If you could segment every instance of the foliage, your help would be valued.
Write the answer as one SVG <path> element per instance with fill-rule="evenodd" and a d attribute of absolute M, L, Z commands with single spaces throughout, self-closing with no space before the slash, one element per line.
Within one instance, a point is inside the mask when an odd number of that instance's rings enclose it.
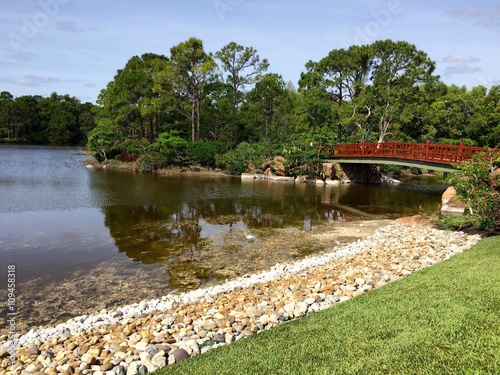
<path fill-rule="evenodd" d="M 216 167 L 216 155 L 224 153 L 226 151 L 226 147 L 224 143 L 220 142 L 197 141 L 187 144 L 187 153 L 188 157 L 192 159 L 195 163 L 199 163 L 204 166 L 212 167 Z"/>
<path fill-rule="evenodd" d="M 500 193 L 497 189 L 500 178 L 500 174 L 493 178 L 491 174 L 500 164 L 500 154 L 488 151 L 483 153 L 475 155 L 471 160 L 463 162 L 458 165 L 458 170 L 447 177 L 446 182 L 455 188 L 458 194 L 467 204 L 469 209 L 469 213 L 473 215 L 478 215 L 480 229 L 486 229 L 495 226 L 500 215 Z"/>
<path fill-rule="evenodd" d="M 465 146 L 477 146 L 477 142 L 476 142 L 473 140 L 467 138 L 455 139 L 444 138 L 440 138 L 438 141 L 439 144 L 458 145 L 462 144 L 461 143 Z"/>
<path fill-rule="evenodd" d="M 200 139 L 201 127 L 201 106 L 203 102 L 203 98 L 207 93 L 205 88 L 209 86 L 216 78 L 215 74 L 216 64 L 211 53 L 207 54 L 204 50 L 202 40 L 195 38 L 191 38 L 186 41 L 178 45 L 171 48 L 171 56 L 167 74 L 169 78 L 171 86 L 181 101 L 177 103 L 177 111 L 191 120 L 191 142 Z"/>
<path fill-rule="evenodd" d="M 282 154 L 287 160 L 285 167 L 285 169 L 288 175 L 296 177 L 296 176 L 311 175 L 322 178 L 322 162 L 327 159 L 329 155 L 329 151 L 324 149 L 321 145 L 330 145 L 332 142 L 325 138 L 308 134 L 296 134 L 298 135 L 291 136 L 282 149 Z"/>
<path fill-rule="evenodd" d="M 306 138 L 323 137 L 337 142 L 390 141 L 447 143 L 496 147 L 500 146 L 500 86 L 467 88 L 444 84 L 434 72 L 435 64 L 424 52 L 404 41 L 380 40 L 367 45 L 354 45 L 344 49 L 333 49 L 317 61 L 308 61 L 300 78 L 298 92 L 277 73 L 268 73 L 269 61 L 260 58 L 255 48 L 231 42 L 214 53 L 204 50 L 203 41 L 197 38 L 191 38 L 170 48 L 170 56 L 152 53 L 131 57 L 101 92 L 96 106 L 91 103 L 81 103 L 75 98 L 54 93 L 50 97 L 26 96 L 15 98 L 8 92 L 0 92 L 0 138 L 10 142 L 84 144 L 87 136 L 92 137 L 92 148 L 99 159 L 112 158 L 116 155 L 134 154 L 134 158 L 149 151 L 156 164 L 198 162 L 214 166 L 218 146 L 207 142 L 223 142 L 232 149 L 242 142 L 250 143 L 271 142 L 277 146 L 297 134 L 307 134 Z M 151 148 L 159 135 L 168 131 L 177 131 L 179 137 L 189 142 L 207 141 L 174 155 Z M 199 148 L 207 150 L 205 161 Z M 97 122 L 100 128 L 92 133 Z M 304 173 L 291 166 L 295 173 Z M 308 159 L 305 154 L 296 159 Z"/>
<path fill-rule="evenodd" d="M 158 80 L 158 73 L 166 69 L 168 61 L 167 57 L 150 53 L 130 58 L 123 69 L 118 70 L 114 78 L 100 94 L 97 102 L 100 106 L 97 112 L 99 119 L 106 120 L 106 124 L 115 128 L 117 132 L 121 134 L 123 138 L 144 138 L 151 144 L 158 133 L 163 130 L 163 121 L 173 106 L 167 95 L 161 95 L 157 92 L 162 87 Z"/>
<path fill-rule="evenodd" d="M 243 173 L 252 169 L 253 168 L 259 168 L 265 161 L 273 156 L 274 148 L 268 142 L 261 142 L 253 144 L 242 142 L 235 149 L 231 150 L 225 154 L 216 156 L 216 163 L 217 167 L 225 169 L 230 173 L 235 175 Z"/>
<path fill-rule="evenodd" d="M 286 89 L 286 85 L 281 76 L 274 74 L 266 74 L 256 83 L 254 88 L 247 94 L 245 103 L 241 106 L 241 120 L 244 126 L 244 133 L 246 137 L 253 141 L 266 141 L 281 142 L 293 133 L 294 121 L 292 92 Z"/>
<path fill-rule="evenodd" d="M 85 143 L 87 133 L 95 126 L 94 121 L 93 106 L 90 102 L 82 104 L 78 99 L 67 95 L 59 95 L 53 92 L 49 97 L 33 96 L 23 96 L 15 98 L 8 92 L 0 92 L 0 139 L 4 138 L 10 142 L 23 142 L 37 144 L 47 144 L 64 145 Z"/>
<path fill-rule="evenodd" d="M 110 155 L 112 149 L 115 143 L 115 133 L 105 120 L 101 120 L 93 130 L 89 132 L 88 139 L 87 148 L 95 153 L 95 156 L 98 161 L 106 161 Z"/>
<path fill-rule="evenodd" d="M 478 228 L 481 226 L 481 218 L 477 215 L 472 215 L 457 215 L 447 216 L 443 218 L 439 223 L 440 228 L 447 230 L 461 230 L 465 228 L 471 227 Z"/>
<path fill-rule="evenodd" d="M 160 134 L 151 146 L 151 150 L 156 152 L 154 159 L 159 168 L 172 164 L 182 164 L 185 162 L 187 155 L 187 150 L 188 142 L 180 136 L 178 132 L 171 130 Z"/>
<path fill-rule="evenodd" d="M 137 169 L 142 172 L 146 173 L 150 173 L 155 171 L 156 169 L 155 162 L 153 157 L 151 153 L 147 152 L 143 153 L 142 153 L 136 163 Z"/>
<path fill-rule="evenodd" d="M 239 91 L 240 89 L 244 89 L 245 85 L 250 85 L 256 83 L 259 79 L 261 74 L 267 70 L 269 66 L 267 59 L 260 60 L 256 50 L 252 47 L 245 47 L 234 42 L 231 42 L 215 54 L 216 58 L 220 60 L 222 64 L 222 69 L 227 72 L 226 83 L 231 87 L 232 93 L 231 135 L 230 138 L 231 146 L 235 142 L 236 134 L 236 114 L 237 108 L 243 97 Z"/>

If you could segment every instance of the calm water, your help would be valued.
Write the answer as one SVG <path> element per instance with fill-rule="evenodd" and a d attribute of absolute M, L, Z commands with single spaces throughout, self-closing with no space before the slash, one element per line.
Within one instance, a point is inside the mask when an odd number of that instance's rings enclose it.
<path fill-rule="evenodd" d="M 285 182 L 243 181 L 237 178 L 194 176 L 154 176 L 127 172 L 87 169 L 82 162 L 85 157 L 83 150 L 75 148 L 0 146 L 0 269 L 5 270 L 8 264 L 16 264 L 18 282 L 38 279 L 42 283 L 70 277 L 73 273 L 95 268 L 103 262 L 117 259 L 130 268 L 164 270 L 176 263 L 174 258 L 199 253 L 207 241 L 214 241 L 230 234 L 243 238 L 242 230 L 262 234 L 274 228 L 293 228 L 310 231 L 327 222 L 374 218 L 394 218 L 438 209 L 444 188 L 436 183 L 436 179 L 423 178 L 404 181 L 401 185 L 386 186 L 352 184 L 335 187 Z"/>

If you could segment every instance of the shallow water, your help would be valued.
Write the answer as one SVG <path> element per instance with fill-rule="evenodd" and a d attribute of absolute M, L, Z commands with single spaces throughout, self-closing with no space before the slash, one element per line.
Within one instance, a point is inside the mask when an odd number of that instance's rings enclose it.
<path fill-rule="evenodd" d="M 152 297 L 172 289 L 185 290 L 216 282 L 271 265 L 278 261 L 293 260 L 324 249 L 313 244 L 288 244 L 273 248 L 273 241 L 280 236 L 299 236 L 328 224 L 339 224 L 359 219 L 377 219 L 392 218 L 424 212 L 437 212 L 444 187 L 436 183 L 436 178 L 407 179 L 400 185 L 362 185 L 322 186 L 258 180 L 248 181 L 230 177 L 190 176 L 156 176 L 129 172 L 85 168 L 83 150 L 75 148 L 0 146 L 0 270 L 6 270 L 8 265 L 15 264 L 18 287 L 24 299 L 24 308 L 32 314 L 31 324 L 44 320 L 35 310 L 48 301 L 47 293 L 57 288 L 59 297 L 52 296 L 50 308 L 63 311 L 74 301 L 75 309 L 83 299 L 102 298 L 118 303 Z M 244 229 L 256 236 L 257 241 L 248 241 L 244 235 Z M 107 307 L 107 301 L 94 301 L 95 307 Z M 131 279 L 139 280 L 135 289 Z M 93 306 L 90 302 L 81 306 Z"/>

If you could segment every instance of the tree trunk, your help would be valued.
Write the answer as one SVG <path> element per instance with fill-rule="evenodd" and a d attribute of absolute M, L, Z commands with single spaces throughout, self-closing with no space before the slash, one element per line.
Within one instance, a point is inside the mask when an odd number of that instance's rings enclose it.
<path fill-rule="evenodd" d="M 154 129 L 153 118 L 150 118 L 149 120 L 149 124 L 148 139 L 150 143 L 153 143 L 154 139 Z"/>
<path fill-rule="evenodd" d="M 388 102 L 387 105 L 383 112 L 378 124 L 379 130 L 379 136 L 378 143 L 380 143 L 384 142 L 385 137 L 388 133 L 388 129 L 391 121 L 388 113 L 387 110 L 389 106 Z"/>
<path fill-rule="evenodd" d="M 237 88 L 235 84 L 233 84 L 233 91 L 232 110 L 231 129 L 231 142 L 230 147 L 233 148 L 235 141 L 235 127 L 236 107 L 236 100 Z"/>
<path fill-rule="evenodd" d="M 200 138 L 200 129 L 201 125 L 200 112 L 201 112 L 200 107 L 200 100 L 201 99 L 197 98 L 197 105 L 196 109 L 197 113 L 197 126 L 196 133 L 197 131 L 196 138 L 198 141 Z"/>
<path fill-rule="evenodd" d="M 195 140 L 195 102 L 194 97 L 192 101 L 191 116 L 191 128 L 192 134 L 191 139 L 193 143 Z"/>

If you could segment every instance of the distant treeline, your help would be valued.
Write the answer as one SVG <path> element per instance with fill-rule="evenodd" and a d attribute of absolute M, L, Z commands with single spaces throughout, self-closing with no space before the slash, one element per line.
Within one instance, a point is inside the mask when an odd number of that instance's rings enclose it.
<path fill-rule="evenodd" d="M 8 92 L 4 91 L 0 93 L 0 141 L 21 143 L 40 144 L 68 145 L 85 144 L 87 140 L 87 134 L 95 127 L 93 103 L 82 103 L 77 99 L 68 95 L 58 95 L 54 93 L 49 97 L 45 98 L 40 96 L 22 96 L 15 98 Z"/>
<path fill-rule="evenodd" d="M 130 160 L 144 155 L 143 164 L 150 169 L 173 163 L 208 163 L 215 163 L 214 154 L 226 162 L 231 161 L 223 155 L 248 144 L 272 145 L 270 152 L 285 154 L 298 146 L 297 140 L 320 140 L 324 142 L 397 141 L 451 143 L 498 147 L 500 142 L 500 86 L 467 88 L 444 84 L 435 73 L 435 63 L 426 54 L 407 42 L 384 40 L 361 46 L 333 50 L 319 61 L 308 61 L 296 88 L 291 82 L 285 82 L 280 74 L 269 72 L 268 59 L 261 59 L 255 49 L 232 42 L 215 53 L 205 51 L 201 39 L 192 38 L 171 48 L 169 56 L 149 53 L 131 58 L 100 93 L 96 106 L 79 103 L 77 99 L 55 94 L 48 98 L 26 96 L 15 99 L 3 92 L 0 101 L 0 138 L 25 140 L 29 142 L 72 143 L 87 139 L 89 148 L 102 160 L 127 156 Z M 257 146 L 249 149 L 260 150 L 269 148 Z"/>

